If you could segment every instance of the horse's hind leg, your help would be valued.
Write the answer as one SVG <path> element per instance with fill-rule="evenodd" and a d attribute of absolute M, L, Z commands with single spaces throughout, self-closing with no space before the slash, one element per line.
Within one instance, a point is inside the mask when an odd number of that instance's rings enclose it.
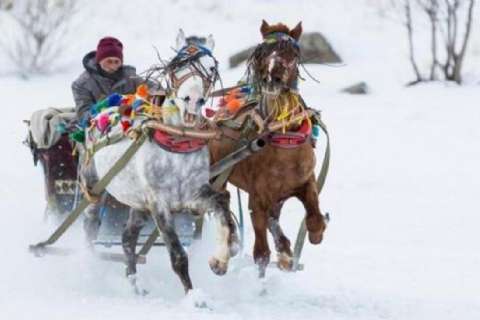
<path fill-rule="evenodd" d="M 122 234 L 122 244 L 123 250 L 125 254 L 127 262 L 126 275 L 128 276 L 136 274 L 136 247 L 139 236 L 141 230 L 145 224 L 146 218 L 146 212 L 140 211 L 134 209 L 130 209 L 128 221 Z"/>
<path fill-rule="evenodd" d="M 154 216 L 156 224 L 162 234 L 166 246 L 169 253 L 172 267 L 175 272 L 179 277 L 184 287 L 186 293 L 193 288 L 188 269 L 188 257 L 177 235 L 169 212 L 165 210 L 157 210 Z"/>
<path fill-rule="evenodd" d="M 312 175 L 307 182 L 299 192 L 297 196 L 304 206 L 306 210 L 306 225 L 309 237 L 309 241 L 313 244 L 318 244 L 322 241 L 324 232 L 326 228 L 326 224 L 324 216 L 321 213 L 319 207 L 318 193 L 316 184 L 315 177 Z"/>
<path fill-rule="evenodd" d="M 230 213 L 229 206 L 230 196 L 227 191 L 216 192 L 210 185 L 204 185 L 200 190 L 198 199 L 201 201 L 201 207 L 206 211 L 213 211 L 217 222 L 217 247 L 216 254 L 210 258 L 209 263 L 210 267 L 215 274 L 220 275 L 225 274 L 228 268 L 228 264 L 230 257 L 235 256 L 238 252 L 240 248 L 239 240 L 234 220 Z"/>
<path fill-rule="evenodd" d="M 290 241 L 283 232 L 279 223 L 280 214 L 284 201 L 281 201 L 277 203 L 270 209 L 268 221 L 268 229 L 272 235 L 275 243 L 275 247 L 277 252 L 277 264 L 280 269 L 289 271 L 292 270 L 293 265 L 293 261 Z"/>

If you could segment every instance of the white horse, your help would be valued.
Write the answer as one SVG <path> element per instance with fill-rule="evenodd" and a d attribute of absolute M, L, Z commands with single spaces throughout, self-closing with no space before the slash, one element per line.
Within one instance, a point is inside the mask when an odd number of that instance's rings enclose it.
<path fill-rule="evenodd" d="M 178 153 L 167 151 L 156 143 L 147 139 L 123 170 L 115 177 L 107 187 L 107 192 L 121 202 L 131 207 L 130 215 L 122 237 L 122 243 L 127 259 L 127 274 L 135 288 L 136 262 L 135 249 L 139 233 L 145 221 L 145 215 L 150 214 L 161 232 L 170 256 L 172 267 L 180 278 L 186 292 L 193 288 L 189 274 L 187 255 L 180 242 L 175 230 L 173 217 L 175 213 L 187 210 L 200 216 L 207 212 L 213 212 L 218 224 L 217 249 L 214 255 L 209 259 L 209 264 L 214 273 L 221 275 L 227 271 L 228 261 L 238 250 L 238 239 L 233 221 L 229 211 L 229 194 L 215 191 L 209 185 L 209 154 L 207 144 L 198 150 L 187 153 Z M 164 123 L 171 125 L 189 127 L 197 127 L 201 121 L 205 121 L 202 115 L 201 108 L 218 77 L 216 61 L 210 53 L 214 46 L 213 37 L 209 36 L 204 46 L 187 44 L 184 33 L 180 30 L 177 39 L 177 56 L 165 68 L 167 81 L 172 89 L 162 105 Z M 93 162 L 98 176 L 103 176 L 132 143 L 126 139 L 120 142 L 101 149 L 94 156 Z"/>

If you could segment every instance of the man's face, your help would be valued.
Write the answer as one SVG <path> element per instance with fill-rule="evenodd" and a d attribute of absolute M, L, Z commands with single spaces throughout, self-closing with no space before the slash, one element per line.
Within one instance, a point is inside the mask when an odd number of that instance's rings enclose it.
<path fill-rule="evenodd" d="M 111 74 L 112 73 L 116 72 L 122 65 L 122 60 L 116 57 L 109 57 L 102 59 L 99 63 L 99 64 L 103 71 L 104 71 Z"/>

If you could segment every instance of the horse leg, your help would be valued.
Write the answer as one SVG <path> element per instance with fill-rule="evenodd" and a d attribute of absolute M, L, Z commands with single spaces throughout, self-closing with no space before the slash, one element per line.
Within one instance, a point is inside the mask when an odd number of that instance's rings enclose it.
<path fill-rule="evenodd" d="M 122 234 L 122 246 L 127 262 L 126 274 L 134 290 L 137 295 L 143 295 L 147 294 L 147 291 L 139 288 L 137 284 L 136 269 L 136 247 L 139 235 L 142 228 L 145 224 L 146 216 L 144 212 L 131 208 L 129 213 L 129 217 L 126 225 L 124 230 Z"/>
<path fill-rule="evenodd" d="M 264 279 L 266 270 L 270 260 L 270 252 L 268 244 L 267 234 L 268 220 L 268 210 L 262 205 L 257 197 L 251 197 L 251 219 L 255 234 L 255 240 L 253 254 L 255 263 L 259 269 L 259 277 Z"/>
<path fill-rule="evenodd" d="M 215 255 L 210 258 L 209 263 L 210 267 L 215 274 L 220 275 L 224 275 L 228 268 L 228 262 L 231 257 L 236 255 L 240 248 L 239 239 L 234 221 L 230 213 L 229 207 L 230 195 L 227 191 L 215 191 L 209 184 L 203 186 L 200 190 L 199 195 L 199 199 L 202 203 L 202 207 L 206 211 L 213 211 L 217 222 L 217 247 Z"/>
<path fill-rule="evenodd" d="M 128 276 L 136 274 L 136 247 L 139 235 L 141 230 L 145 224 L 145 213 L 131 208 L 129 213 L 129 217 L 126 224 L 125 228 L 122 234 L 122 247 L 125 254 L 127 260 L 127 264 L 126 275 Z"/>
<path fill-rule="evenodd" d="M 308 233 L 310 243 L 314 244 L 318 244 L 322 241 L 324 232 L 326 228 L 326 224 L 324 216 L 321 213 L 319 207 L 318 193 L 316 184 L 315 177 L 312 175 L 307 182 L 300 191 L 297 196 L 304 206 L 306 210 L 306 226 Z"/>
<path fill-rule="evenodd" d="M 175 231 L 173 220 L 170 214 L 167 210 L 157 210 L 154 216 L 155 223 L 161 232 L 167 249 L 169 253 L 172 267 L 174 271 L 179 277 L 184 287 L 185 293 L 186 293 L 193 288 L 188 269 L 188 257 Z"/>
<path fill-rule="evenodd" d="M 105 199 L 106 193 L 104 192 L 100 197 L 100 201 L 91 204 L 85 209 L 84 213 L 85 217 L 83 223 L 84 230 L 86 234 L 87 242 L 89 246 L 93 246 L 93 241 L 96 240 L 100 226 L 101 222 L 100 217 L 100 210 L 103 204 Z M 80 157 L 79 162 L 80 168 L 79 172 L 80 176 L 80 182 L 81 186 L 87 187 L 89 189 L 93 187 L 98 181 L 98 176 L 94 165 L 93 160 L 87 164 L 84 159 L 86 152 L 83 147 L 79 147 L 80 153 Z"/>
<path fill-rule="evenodd" d="M 281 209 L 284 203 L 284 199 L 283 201 L 278 202 L 270 209 L 268 221 L 268 229 L 272 235 L 275 243 L 275 247 L 277 252 L 277 264 L 280 270 L 291 271 L 293 267 L 293 260 L 290 241 L 285 235 L 279 223 Z"/>
<path fill-rule="evenodd" d="M 104 195 L 98 203 L 92 203 L 85 209 L 84 214 L 83 226 L 87 239 L 87 243 L 91 246 L 93 245 L 93 241 L 97 239 L 98 233 L 100 226 L 101 222 L 100 217 L 100 210 L 103 204 Z"/>

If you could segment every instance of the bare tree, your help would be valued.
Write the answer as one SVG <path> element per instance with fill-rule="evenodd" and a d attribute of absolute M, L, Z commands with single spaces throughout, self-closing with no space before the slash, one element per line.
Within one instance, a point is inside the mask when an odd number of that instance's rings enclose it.
<path fill-rule="evenodd" d="M 475 0 L 443 0 L 446 10 L 444 40 L 446 51 L 446 57 L 445 61 L 441 66 L 443 70 L 445 79 L 461 83 L 462 79 L 461 73 L 468 44 L 470 38 L 473 20 L 473 13 L 475 4 Z M 464 32 L 463 37 L 459 36 L 459 30 L 461 22 L 459 20 L 459 12 L 462 6 L 468 3 L 466 16 L 463 23 L 464 25 Z"/>
<path fill-rule="evenodd" d="M 437 55 L 438 47 L 437 42 L 438 28 L 439 22 L 438 18 L 439 12 L 439 5 L 438 0 L 416 0 L 422 10 L 425 12 L 428 18 L 430 26 L 431 50 L 431 54 L 430 73 L 429 80 L 433 81 L 437 80 L 436 73 L 436 69 L 439 64 Z"/>
<path fill-rule="evenodd" d="M 76 11 L 76 4 L 75 0 L 17 0 L 11 3 L 10 10 L 5 12 L 6 16 L 10 19 L 10 38 L 3 40 L 0 44 L 2 49 L 21 76 L 26 77 L 32 74 L 47 73 L 53 71 L 55 67 L 55 63 L 65 47 L 65 36 L 68 29 L 69 23 Z"/>
<path fill-rule="evenodd" d="M 468 44 L 470 38 L 473 21 L 473 13 L 475 5 L 475 0 L 390 0 L 389 6 L 393 11 L 402 12 L 403 17 L 402 22 L 406 28 L 409 51 L 409 59 L 415 75 L 415 79 L 407 85 L 413 85 L 425 81 L 430 81 L 439 80 L 439 73 L 442 79 L 449 81 L 454 81 L 460 84 L 462 81 L 462 69 Z M 422 71 L 416 60 L 416 54 L 420 53 L 414 44 L 414 39 L 423 31 L 415 25 L 422 23 L 421 16 L 427 18 L 429 27 L 430 43 L 430 55 L 428 76 L 423 76 L 428 72 Z M 463 36 L 459 35 L 463 32 Z"/>
<path fill-rule="evenodd" d="M 410 0 L 405 0 L 404 3 L 405 20 L 404 24 L 407 30 L 409 50 L 409 56 L 410 62 L 413 68 L 416 78 L 415 80 L 409 83 L 409 85 L 413 85 L 420 82 L 424 80 L 419 70 L 418 64 L 417 64 L 415 56 L 415 50 L 413 36 L 414 33 L 412 16 L 411 9 L 411 4 Z"/>

